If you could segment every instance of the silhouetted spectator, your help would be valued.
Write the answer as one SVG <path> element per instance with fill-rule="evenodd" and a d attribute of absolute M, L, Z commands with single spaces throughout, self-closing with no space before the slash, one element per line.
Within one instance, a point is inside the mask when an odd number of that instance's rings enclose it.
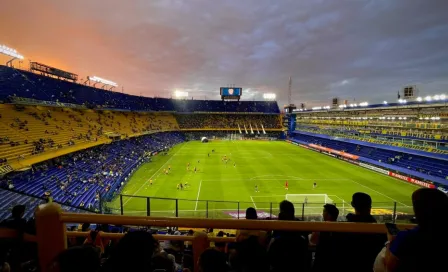
<path fill-rule="evenodd" d="M 347 233 L 342 235 L 345 242 L 341 243 L 340 252 L 344 252 L 350 256 L 349 262 L 342 264 L 340 262 L 334 265 L 340 265 L 340 269 L 347 271 L 353 271 L 360 272 L 367 271 L 371 272 L 376 257 L 384 245 L 387 239 L 386 234 L 371 234 L 351 233 Z M 372 199 L 367 193 L 358 192 L 358 193 L 353 194 L 351 204 L 355 211 L 354 215 L 351 213 L 346 216 L 347 222 L 364 223 L 377 223 L 376 219 L 371 215 Z"/>
<path fill-rule="evenodd" d="M 254 236 L 258 237 L 258 239 L 261 245 L 266 246 L 266 241 L 267 233 L 266 231 L 252 230 L 237 230 L 236 235 L 236 239 L 237 241 L 241 241 L 250 237 L 250 236 Z M 254 208 L 250 207 L 246 209 L 246 217 L 245 215 L 246 220 L 257 220 L 258 218 L 257 212 Z"/>
<path fill-rule="evenodd" d="M 104 265 L 104 271 L 111 272 L 121 272 L 125 271 L 144 272 L 151 271 L 151 257 L 155 253 L 159 251 L 159 243 L 154 239 L 150 233 L 142 231 L 128 232 L 122 239 L 121 238 L 112 252 L 110 257 Z"/>
<path fill-rule="evenodd" d="M 327 232 L 314 232 L 311 236 L 310 243 L 316 245 L 315 257 L 313 267 L 313 271 L 333 271 L 335 263 L 339 263 L 341 259 L 345 257 L 345 253 L 340 251 L 340 243 L 343 243 L 343 234 L 339 233 Z M 324 205 L 323 216 L 324 221 L 329 222 L 336 222 L 339 214 L 339 211 L 335 205 L 329 204 Z"/>
<path fill-rule="evenodd" d="M 151 258 L 151 271 L 175 272 L 175 265 L 172 259 L 169 258 L 166 253 L 160 253 Z"/>
<path fill-rule="evenodd" d="M 99 271 L 100 267 L 100 252 L 93 247 L 87 246 L 76 246 L 68 249 L 64 251 L 57 257 L 56 266 L 60 272 L 81 272 L 79 271 L 88 272 L 94 272 Z"/>
<path fill-rule="evenodd" d="M 396 237 L 389 235 L 389 239 L 390 243 L 387 247 L 385 262 L 388 272 L 403 271 L 409 272 L 416 271 L 444 271 L 448 270 L 446 260 L 448 254 L 446 230 L 448 229 L 448 219 L 447 215 L 448 207 L 448 196 L 436 189 L 422 188 L 414 192 L 412 196 L 413 207 L 418 226 L 413 229 L 409 230 L 400 231 Z"/>
<path fill-rule="evenodd" d="M 270 263 L 273 271 L 293 271 L 294 269 L 298 271 L 307 271 L 310 265 L 311 257 L 308 251 L 308 233 L 304 232 L 290 231 L 274 231 L 272 240 L 271 240 L 268 251 Z M 295 209 L 293 203 L 285 200 L 280 203 L 280 212 L 277 220 L 298 221 L 295 217 Z"/>
<path fill-rule="evenodd" d="M 23 217 L 26 208 L 25 205 L 17 205 L 13 207 L 11 217 L 5 220 L 1 223 L 1 226 L 4 227 L 13 229 L 24 232 L 26 228 L 26 221 Z"/>

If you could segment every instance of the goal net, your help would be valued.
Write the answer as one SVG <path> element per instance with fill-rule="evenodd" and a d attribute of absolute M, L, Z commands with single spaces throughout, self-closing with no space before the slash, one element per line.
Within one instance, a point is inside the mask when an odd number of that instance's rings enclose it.
<path fill-rule="evenodd" d="M 311 204 L 315 203 L 316 204 L 322 204 L 333 203 L 333 200 L 326 194 L 286 194 L 286 200 L 287 200 L 295 204 L 300 204 L 304 203 Z"/>
<path fill-rule="evenodd" d="M 316 215 L 321 214 L 323 209 L 323 205 L 328 204 L 332 204 L 335 202 L 326 194 L 286 194 L 286 199 L 294 204 L 296 216 L 302 214 L 309 215 Z"/>

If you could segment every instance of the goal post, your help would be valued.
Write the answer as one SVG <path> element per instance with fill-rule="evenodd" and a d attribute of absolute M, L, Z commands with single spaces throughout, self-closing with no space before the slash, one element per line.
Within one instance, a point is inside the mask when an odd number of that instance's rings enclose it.
<path fill-rule="evenodd" d="M 328 203 L 332 204 L 333 200 L 326 194 L 286 194 L 286 200 L 287 200 L 295 204 L 301 204 L 305 203 L 310 204 L 328 204 Z"/>
<path fill-rule="evenodd" d="M 331 198 L 326 194 L 286 194 L 286 200 L 292 202 L 295 208 L 296 214 L 309 215 L 321 215 L 323 210 L 323 206 L 326 204 L 333 204 L 337 206 L 340 212 L 339 215 L 342 216 L 345 214 L 345 202 L 341 199 L 334 195 L 335 199 Z"/>

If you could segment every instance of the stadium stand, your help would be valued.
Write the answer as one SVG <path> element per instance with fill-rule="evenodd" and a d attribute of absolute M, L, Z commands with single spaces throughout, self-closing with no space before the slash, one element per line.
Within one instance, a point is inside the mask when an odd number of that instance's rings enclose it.
<path fill-rule="evenodd" d="M 29 195 L 39 197 L 51 196 L 57 202 L 98 212 L 100 211 L 100 198 L 109 199 L 123 186 L 132 172 L 144 161 L 149 157 L 150 153 L 168 149 L 184 140 L 178 133 L 166 132 L 132 138 L 114 142 L 110 144 L 98 146 L 87 150 L 74 153 L 35 165 L 31 169 L 8 175 L 7 179 L 3 179 L 3 187 L 7 188 L 12 184 L 14 190 Z"/>
<path fill-rule="evenodd" d="M 3 90 L 0 94 L 0 101 L 18 102 L 24 99 L 31 99 L 37 101 L 45 101 L 53 104 L 62 103 L 80 105 L 91 108 L 98 108 L 117 109 L 139 111 L 161 111 L 184 112 L 249 112 L 272 113 L 281 113 L 277 103 L 273 101 L 244 101 L 236 102 L 197 100 L 178 100 L 163 98 L 152 98 L 136 96 L 104 90 L 84 85 L 60 80 L 5 66 L 0 66 L 0 89 Z"/>
<path fill-rule="evenodd" d="M 260 130 L 265 129 L 281 129 L 279 115 L 258 115 L 226 114 L 177 114 L 176 118 L 180 128 L 183 129 L 231 129 L 235 130 L 239 128 L 244 130 L 244 127 Z"/>

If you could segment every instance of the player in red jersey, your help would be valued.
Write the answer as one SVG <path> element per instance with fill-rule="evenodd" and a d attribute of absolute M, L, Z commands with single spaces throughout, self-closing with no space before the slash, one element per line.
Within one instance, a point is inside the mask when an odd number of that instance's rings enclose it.
<path fill-rule="evenodd" d="M 285 184 L 285 190 L 289 190 L 288 185 L 288 181 L 286 181 Z"/>

